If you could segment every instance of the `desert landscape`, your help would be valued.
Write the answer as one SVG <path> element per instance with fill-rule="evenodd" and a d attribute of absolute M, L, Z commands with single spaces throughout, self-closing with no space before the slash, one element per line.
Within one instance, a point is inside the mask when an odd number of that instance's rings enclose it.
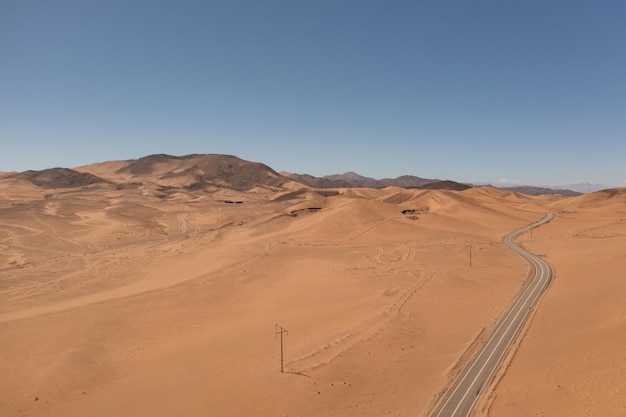
<path fill-rule="evenodd" d="M 151 156 L 135 160 L 104 162 L 75 168 L 0 174 L 0 416 L 350 416 L 430 416 L 451 383 L 469 361 L 528 281 L 531 266 L 501 242 L 504 235 L 553 213 L 554 220 L 517 239 L 523 247 L 543 257 L 552 267 L 555 277 L 490 386 L 484 389 L 475 416 L 626 416 L 626 279 L 626 189 L 610 189 L 572 197 L 556 194 L 532 196 L 485 186 L 459 190 L 406 188 L 315 188 L 260 164 L 225 155 Z M 284 373 L 281 369 L 280 327 L 284 329 Z"/>

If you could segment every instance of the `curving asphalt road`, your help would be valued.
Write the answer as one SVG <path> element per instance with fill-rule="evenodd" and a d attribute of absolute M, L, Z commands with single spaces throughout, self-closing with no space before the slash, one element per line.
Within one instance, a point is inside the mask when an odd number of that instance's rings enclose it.
<path fill-rule="evenodd" d="M 433 412 L 433 417 L 465 417 L 469 416 L 483 388 L 490 380 L 514 340 L 540 297 L 548 286 L 552 278 L 552 270 L 544 260 L 517 245 L 514 241 L 519 235 L 531 229 L 551 221 L 555 215 L 548 213 L 543 219 L 510 233 L 503 238 L 503 243 L 530 263 L 532 268 L 532 279 L 522 291 L 515 303 L 497 325 L 489 339 L 475 358 L 466 368 L 449 390 L 438 408 Z"/>

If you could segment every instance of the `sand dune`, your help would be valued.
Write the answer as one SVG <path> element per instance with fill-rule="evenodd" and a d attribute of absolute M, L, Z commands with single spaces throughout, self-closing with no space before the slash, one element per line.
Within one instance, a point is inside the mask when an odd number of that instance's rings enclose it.
<path fill-rule="evenodd" d="M 570 198 L 554 196 L 531 197 L 486 187 L 463 191 L 386 189 L 345 189 L 317 190 L 270 176 L 270 183 L 252 186 L 259 174 L 244 171 L 237 187 L 216 186 L 188 160 L 168 161 L 155 157 L 150 164 L 106 163 L 75 169 L 113 182 L 58 189 L 42 188 L 20 178 L 4 177 L 0 185 L 0 416 L 127 416 L 131 415 L 240 416 L 425 416 L 523 286 L 530 270 L 523 260 L 505 248 L 500 239 L 507 232 L 541 218 L 547 210 L 558 214 L 554 221 L 520 238 L 526 248 L 542 254 L 555 267 L 556 277 L 509 364 L 481 406 L 483 415 L 619 415 L 626 409 L 623 347 L 626 322 L 623 273 L 626 232 L 626 191 L 617 190 Z M 285 326 L 285 373 L 280 373 L 280 352 L 274 324 Z M 186 186 L 199 175 L 209 185 L 195 189 Z"/>

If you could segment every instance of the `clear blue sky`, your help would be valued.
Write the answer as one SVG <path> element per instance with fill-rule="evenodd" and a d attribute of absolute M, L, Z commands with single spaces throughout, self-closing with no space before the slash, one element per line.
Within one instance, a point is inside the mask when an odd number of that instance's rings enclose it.
<path fill-rule="evenodd" d="M 109 160 L 131 159 L 153 154 L 225 153 L 264 163 L 277 170 L 322 175 L 354 171 L 377 179 L 407 174 L 433 178 L 495 183 L 505 178 L 523 184 L 560 185 L 587 182 L 626 187 L 626 1 L 436 1 L 294 0 L 276 1 L 0 0 L 0 171 L 71 167 Z"/>

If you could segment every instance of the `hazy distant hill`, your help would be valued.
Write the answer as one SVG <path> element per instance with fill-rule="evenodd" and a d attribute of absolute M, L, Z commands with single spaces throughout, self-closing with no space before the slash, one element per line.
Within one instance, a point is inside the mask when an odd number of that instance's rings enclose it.
<path fill-rule="evenodd" d="M 373 178 L 362 176 L 354 172 L 347 172 L 343 174 L 339 174 L 327 175 L 322 178 L 327 179 L 337 182 L 343 182 L 350 185 L 351 187 L 374 188 L 378 188 L 386 186 L 382 185 L 380 181 Z"/>
<path fill-rule="evenodd" d="M 469 185 L 460 183 L 453 181 L 447 180 L 445 181 L 436 181 L 425 184 L 419 187 L 407 187 L 410 188 L 414 188 L 436 190 L 446 190 L 463 191 L 474 187 Z"/>
<path fill-rule="evenodd" d="M 528 195 L 538 196 L 539 195 L 558 194 L 568 196 L 578 196 L 582 193 L 562 188 L 558 189 L 546 188 L 542 187 L 522 186 L 517 187 L 503 187 L 499 189 L 501 189 L 520 193 Z"/>
<path fill-rule="evenodd" d="M 600 184 L 582 183 L 578 183 L 580 184 L 575 184 L 559 186 L 548 186 L 544 188 L 560 190 L 569 190 L 580 193 L 585 193 L 598 191 L 613 188 L 606 185 Z"/>
<path fill-rule="evenodd" d="M 425 185 L 440 182 L 440 180 L 436 179 L 427 179 L 410 175 L 405 175 L 392 179 L 383 179 L 379 181 L 386 186 L 396 186 L 406 188 L 416 187 L 419 188 L 423 187 Z"/>
<path fill-rule="evenodd" d="M 394 179 L 385 178 L 380 180 L 369 177 L 362 176 L 353 172 L 347 172 L 342 174 L 327 175 L 323 177 L 316 177 L 306 174 L 283 173 L 285 176 L 309 186 L 320 188 L 381 188 L 389 186 L 394 186 L 406 188 L 413 187 L 419 187 L 425 184 L 439 181 L 438 180 L 426 179 L 410 175 L 401 176 Z"/>
<path fill-rule="evenodd" d="M 294 173 L 281 172 L 281 174 L 291 179 L 292 180 L 311 187 L 318 188 L 350 188 L 355 186 L 349 182 L 342 180 L 334 180 L 327 177 L 317 177 L 307 174 L 292 174 Z"/>

